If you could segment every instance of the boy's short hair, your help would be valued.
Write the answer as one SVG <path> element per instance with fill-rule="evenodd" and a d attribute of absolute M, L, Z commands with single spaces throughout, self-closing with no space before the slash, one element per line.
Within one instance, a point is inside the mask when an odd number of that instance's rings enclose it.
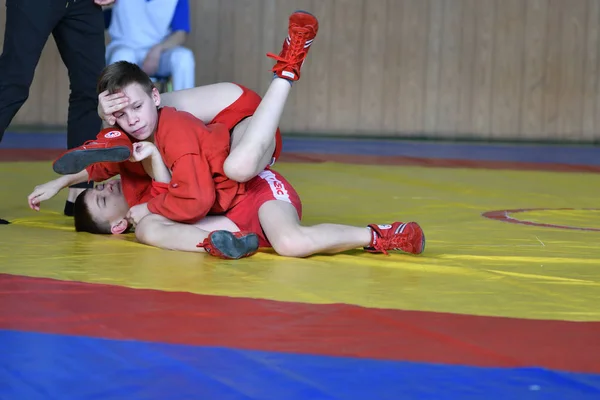
<path fill-rule="evenodd" d="M 150 78 L 137 64 L 124 61 L 119 61 L 106 66 L 103 70 L 97 82 L 97 93 L 99 94 L 107 90 L 110 94 L 114 93 L 131 84 L 138 83 L 150 97 L 155 86 Z"/>
<path fill-rule="evenodd" d="M 93 189 L 87 189 L 79 194 L 74 204 L 74 216 L 73 214 L 75 229 L 78 232 L 85 232 L 95 234 L 112 234 L 110 223 L 99 223 L 94 220 L 85 201 L 86 194 Z"/>

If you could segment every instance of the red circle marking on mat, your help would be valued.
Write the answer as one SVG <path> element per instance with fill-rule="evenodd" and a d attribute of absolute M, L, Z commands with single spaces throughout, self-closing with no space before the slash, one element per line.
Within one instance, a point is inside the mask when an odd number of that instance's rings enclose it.
<path fill-rule="evenodd" d="M 550 210 L 554 211 L 559 210 L 591 210 L 596 211 L 600 209 L 596 208 L 583 208 L 579 209 L 571 208 L 532 208 L 528 209 L 497 210 L 485 212 L 481 214 L 483 217 L 504 222 L 527 225 L 533 226 L 553 228 L 573 230 L 592 231 L 600 231 L 600 228 L 594 228 L 578 227 L 558 225 L 552 224 L 538 223 L 530 221 L 516 219 L 510 216 L 509 214 L 533 211 L 543 211 Z"/>

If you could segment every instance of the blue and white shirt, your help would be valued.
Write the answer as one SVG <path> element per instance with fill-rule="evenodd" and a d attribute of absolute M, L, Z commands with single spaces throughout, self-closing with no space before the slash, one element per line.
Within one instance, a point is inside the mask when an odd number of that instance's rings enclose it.
<path fill-rule="evenodd" d="M 162 41 L 173 32 L 180 31 L 190 32 L 190 13 L 188 0 L 117 0 L 112 8 L 108 30 L 111 38 L 111 46 L 122 44 L 135 48 L 149 48 Z"/>

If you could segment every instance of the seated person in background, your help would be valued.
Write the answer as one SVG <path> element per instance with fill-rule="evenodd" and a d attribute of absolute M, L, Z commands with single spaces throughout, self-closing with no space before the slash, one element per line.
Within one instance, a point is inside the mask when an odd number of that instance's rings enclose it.
<path fill-rule="evenodd" d="M 124 0 L 116 2 L 112 8 L 105 11 L 110 17 L 108 31 L 111 41 L 107 46 L 106 53 L 107 65 L 119 61 L 127 61 L 138 64 L 149 76 L 171 76 L 174 90 L 187 89 L 195 86 L 195 62 L 193 52 L 183 45 L 190 31 L 190 13 L 188 0 Z"/>

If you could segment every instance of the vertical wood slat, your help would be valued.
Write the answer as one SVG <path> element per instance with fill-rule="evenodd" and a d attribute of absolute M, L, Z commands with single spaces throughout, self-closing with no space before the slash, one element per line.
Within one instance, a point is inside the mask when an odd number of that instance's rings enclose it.
<path fill-rule="evenodd" d="M 310 93 L 310 101 L 309 114 L 304 116 L 300 116 L 296 114 L 290 118 L 290 112 L 286 113 L 285 120 L 300 118 L 307 118 L 307 131 L 312 132 L 323 132 L 330 126 L 329 121 L 330 108 L 336 105 L 328 84 L 336 72 L 335 69 L 330 68 L 334 49 L 332 39 L 333 25 L 328 21 L 332 21 L 336 4 L 332 1 L 313 0 L 313 8 L 311 9 L 318 17 L 320 22 L 318 36 L 311 48 L 309 56 L 311 60 L 306 62 L 307 70 L 303 74 L 304 78 L 299 84 L 308 86 Z M 283 25 L 281 21 L 275 21 L 276 24 Z M 283 41 L 281 40 L 278 45 Z"/>
<path fill-rule="evenodd" d="M 521 132 L 528 132 L 532 138 L 538 138 L 543 136 L 544 132 L 544 101 L 545 59 L 547 22 L 548 0 L 530 0 L 526 5 L 525 51 L 524 49 L 525 64 L 523 74 L 521 104 L 522 113 L 520 129 Z"/>
<path fill-rule="evenodd" d="M 494 34 L 496 27 L 496 13 L 495 0 L 480 0 L 476 2 L 475 53 L 472 79 L 471 114 L 471 130 L 474 136 L 485 137 L 489 137 L 492 130 L 491 122 L 492 120 L 492 102 L 493 96 L 492 89 L 494 65 Z"/>
<path fill-rule="evenodd" d="M 472 136 L 471 117 L 473 111 L 471 105 L 471 99 L 473 95 L 473 80 L 470 78 L 473 76 L 475 61 L 476 28 L 477 10 L 476 4 L 480 0 L 464 0 L 462 19 L 460 59 L 460 84 L 458 104 L 458 118 L 457 133 L 461 135 Z"/>
<path fill-rule="evenodd" d="M 583 78 L 585 62 L 585 31 L 587 20 L 586 16 L 587 8 L 587 0 L 574 0 L 564 7 L 561 37 L 562 47 L 560 68 L 562 73 L 561 86 L 559 97 L 559 105 L 560 111 L 558 124 L 560 137 L 570 139 L 581 135 L 583 124 L 582 118 L 583 114 L 583 104 L 584 82 Z"/>
<path fill-rule="evenodd" d="M 443 138 L 466 136 L 485 138 L 515 138 L 547 140 L 600 140 L 600 0 L 384 0 L 368 3 L 364 0 L 219 0 L 191 1 L 193 31 L 186 44 L 194 50 L 196 61 L 196 84 L 201 85 L 219 81 L 234 81 L 255 89 L 262 95 L 270 83 L 272 60 L 265 56 L 266 52 L 278 53 L 287 29 L 287 16 L 296 8 L 307 9 L 319 17 L 320 29 L 302 73 L 302 79 L 292 88 L 281 124 L 284 131 L 387 135 L 401 137 L 417 134 Z M 51 37 L 42 54 L 28 100 L 14 119 L 14 125 L 62 125 L 66 123 L 69 91 L 67 73 Z M 5 26 L 5 3 L 0 2 L 0 25 Z"/>
<path fill-rule="evenodd" d="M 430 27 L 428 23 L 428 1 L 418 0 L 404 0 L 399 41 L 401 45 L 401 58 L 399 68 L 400 72 L 399 83 L 399 90 L 400 100 L 398 104 L 400 108 L 396 114 L 396 131 L 401 130 L 409 132 L 421 133 L 425 130 L 423 124 L 425 91 L 423 90 L 426 77 L 426 66 L 428 35 Z"/>
<path fill-rule="evenodd" d="M 403 9 L 403 3 L 395 0 L 388 0 L 386 6 L 386 18 L 384 35 L 382 39 L 385 49 L 382 60 L 383 66 L 382 65 L 383 73 L 381 78 L 371 77 L 372 81 L 380 79 L 383 86 L 383 95 L 377 107 L 381 109 L 380 114 L 382 119 L 380 124 L 381 132 L 385 134 L 393 133 L 398 131 L 397 124 L 397 115 L 399 107 L 401 107 L 401 100 L 399 91 L 400 87 L 401 72 L 400 67 L 402 58 L 401 51 L 401 40 L 398 21 L 402 21 Z"/>
<path fill-rule="evenodd" d="M 521 112 L 520 102 L 515 100 L 521 98 L 521 85 L 523 69 L 523 59 L 525 4 L 522 0 L 497 0 L 496 8 L 497 12 L 495 30 L 493 83 L 492 90 L 493 95 L 492 104 L 492 137 L 518 137 Z"/>
<path fill-rule="evenodd" d="M 355 133 L 358 125 L 360 104 L 360 84 L 361 50 L 360 45 L 362 34 L 362 16 L 364 0 L 334 0 L 335 6 L 332 22 L 332 53 L 329 67 L 332 71 L 328 85 L 334 103 L 330 104 L 328 131 Z"/>
<path fill-rule="evenodd" d="M 363 50 L 361 64 L 359 116 L 358 126 L 361 132 L 381 131 L 382 127 L 384 92 L 385 85 L 384 80 L 379 78 L 386 73 L 383 60 L 390 49 L 386 47 L 387 42 L 385 37 L 387 25 L 388 7 L 388 1 L 370 2 L 365 8 L 363 17 L 364 21 L 364 28 L 360 44 Z"/>
<path fill-rule="evenodd" d="M 219 18 L 206 18 L 206 16 L 219 16 L 220 2 L 216 2 L 212 0 L 196 0 L 191 2 L 190 7 L 191 19 L 194 21 L 202 21 L 202 24 L 195 24 L 194 28 L 190 34 L 190 41 L 196 44 L 199 51 L 195 51 L 194 55 L 196 66 L 196 85 L 199 86 L 217 82 L 219 78 L 219 69 L 215 68 L 219 62 L 219 35 L 215 35 L 214 32 L 219 32 L 220 27 Z M 213 68 L 203 68 L 207 65 L 213 65 Z"/>
<path fill-rule="evenodd" d="M 423 68 L 426 72 L 423 90 L 425 91 L 424 108 L 424 132 L 437 132 L 437 118 L 439 102 L 439 81 L 440 75 L 442 31 L 444 15 L 444 0 L 429 0 L 429 10 L 427 18 L 427 24 L 429 28 L 427 43 L 427 54 Z"/>
<path fill-rule="evenodd" d="M 600 104 L 596 99 L 598 92 L 598 69 L 600 38 L 600 8 L 600 2 L 596 0 L 588 0 L 588 7 L 586 33 L 586 46 L 584 78 L 583 109 L 583 116 L 582 139 L 587 140 L 592 140 L 596 129 L 600 126 L 597 122 L 600 118 L 597 108 Z"/>
<path fill-rule="evenodd" d="M 203 64 L 196 64 L 197 75 L 199 69 L 205 68 L 209 69 L 217 68 L 217 81 L 231 81 L 235 75 L 234 70 L 235 65 L 234 48 L 234 26 L 236 7 L 236 0 L 220 0 L 218 14 L 216 13 L 206 15 L 198 16 L 193 20 L 198 22 L 191 27 L 199 25 L 207 19 L 212 18 L 218 20 L 218 30 L 211 32 L 207 32 L 207 35 L 216 35 L 218 45 L 216 62 L 210 62 Z M 194 42 L 190 40 L 186 44 L 196 53 L 201 52 L 203 49 Z"/>
<path fill-rule="evenodd" d="M 545 70 L 543 86 L 544 116 L 544 136 L 556 138 L 560 137 L 559 125 L 558 124 L 560 109 L 559 110 L 561 80 L 562 76 L 560 67 L 561 65 L 562 40 L 561 41 L 562 22 L 561 15 L 567 3 L 560 0 L 549 0 L 546 28 Z"/>
<path fill-rule="evenodd" d="M 437 113 L 436 130 L 442 137 L 452 137 L 456 132 L 458 121 L 458 102 L 461 83 L 459 79 L 460 75 L 460 60 L 462 12 L 465 0 L 456 0 L 451 2 L 444 1 L 439 64 L 439 79 L 437 93 L 439 99 Z"/>

